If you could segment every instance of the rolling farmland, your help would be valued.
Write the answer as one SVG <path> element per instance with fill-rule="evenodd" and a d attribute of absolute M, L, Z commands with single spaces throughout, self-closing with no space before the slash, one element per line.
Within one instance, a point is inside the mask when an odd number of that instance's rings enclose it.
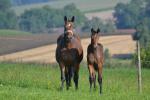
<path fill-rule="evenodd" d="M 52 7 L 53 8 L 62 8 L 66 5 L 72 3 L 74 3 L 77 7 L 77 8 L 81 10 L 81 11 L 86 13 L 86 12 L 90 13 L 91 12 L 98 12 L 102 10 L 104 11 L 104 9 L 108 10 L 109 9 L 115 7 L 116 4 L 120 2 L 126 3 L 130 1 L 131 0 L 55 0 L 57 1 L 53 1 L 46 3 L 33 4 L 29 5 L 20 6 L 12 7 L 13 11 L 14 9 L 17 14 L 18 15 L 19 15 L 25 11 L 26 10 L 33 8 L 37 8 L 42 7 L 46 5 L 48 5 Z"/>
<path fill-rule="evenodd" d="M 55 54 L 56 44 L 50 44 L 52 45 L 48 45 L 35 48 L 23 51 L 10 54 L 8 54 L 0 56 L 0 61 L 6 61 L 23 62 L 30 62 L 47 63 L 55 63 Z M 108 48 L 110 52 L 111 55 L 120 54 L 127 54 L 134 53 L 135 51 L 135 43 L 132 39 L 131 35 L 116 35 L 112 36 L 104 36 L 100 37 L 100 40 L 98 41 L 104 45 L 104 48 Z M 86 49 L 88 45 L 90 42 L 90 38 L 84 38 L 86 39 L 82 39 L 82 43 L 84 50 L 84 61 L 86 58 Z"/>
<path fill-rule="evenodd" d="M 85 15 L 88 19 L 92 19 L 92 17 L 97 17 L 103 20 L 106 20 L 110 19 L 111 20 L 115 20 L 113 16 L 114 10 L 109 10 L 107 11 L 95 12 L 85 13 Z"/>

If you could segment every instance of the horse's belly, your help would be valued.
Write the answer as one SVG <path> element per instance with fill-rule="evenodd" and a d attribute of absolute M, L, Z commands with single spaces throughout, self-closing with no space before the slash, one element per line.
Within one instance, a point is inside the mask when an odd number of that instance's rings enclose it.
<path fill-rule="evenodd" d="M 65 50 L 67 51 L 63 50 L 65 51 L 61 52 L 61 55 L 63 62 L 69 65 L 73 63 L 77 60 L 77 56 L 76 52 L 74 52 L 70 50 Z"/>

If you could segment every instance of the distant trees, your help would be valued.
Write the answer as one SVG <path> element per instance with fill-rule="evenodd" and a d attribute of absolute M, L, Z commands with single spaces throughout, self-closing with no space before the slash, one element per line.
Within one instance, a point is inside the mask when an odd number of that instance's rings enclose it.
<path fill-rule="evenodd" d="M 1 11 L 5 11 L 9 9 L 11 5 L 10 1 L 8 0 L 0 0 L 0 9 Z"/>
<path fill-rule="evenodd" d="M 131 2 L 127 4 L 124 4 L 120 3 L 115 7 L 115 11 L 114 18 L 115 16 L 117 20 L 116 22 L 116 26 L 119 28 L 133 28 L 137 27 L 136 28 L 141 35 L 140 42 L 144 48 L 145 47 L 148 46 L 148 45 L 150 41 L 150 1 L 148 0 L 131 0 Z"/>
<path fill-rule="evenodd" d="M 87 20 L 84 24 L 82 28 L 83 31 L 91 32 L 90 31 L 91 28 L 96 28 L 94 29 L 100 28 L 101 30 L 101 32 L 106 33 L 111 33 L 115 31 L 116 29 L 116 27 L 114 23 L 112 22 L 114 21 L 109 20 L 104 22 L 104 20 L 103 22 L 100 18 L 96 17 L 94 17 L 90 20 Z"/>
<path fill-rule="evenodd" d="M 71 4 L 66 6 L 62 9 L 58 9 L 50 8 L 49 6 L 45 6 L 42 8 L 36 8 L 25 11 L 20 17 L 19 24 L 21 30 L 25 31 L 29 31 L 35 33 L 45 32 L 49 32 L 52 28 L 62 27 L 64 23 L 63 20 L 64 15 L 68 16 L 72 17 L 71 16 L 75 15 L 76 17 L 75 25 L 81 26 L 79 25 L 81 25 L 85 22 L 86 18 L 83 13 L 80 12 L 80 10 L 78 10 L 74 4 Z"/>
<path fill-rule="evenodd" d="M 137 31 L 134 35 L 133 37 L 136 39 L 136 38 L 140 38 L 139 39 L 141 46 L 141 50 L 142 66 L 145 67 L 150 68 L 150 67 L 147 66 L 150 66 L 150 0 L 131 0 L 131 2 L 127 4 L 125 4 L 119 3 L 115 8 L 115 13 L 114 15 L 116 18 L 117 19 L 116 24 L 118 28 L 135 28 Z"/>
<path fill-rule="evenodd" d="M 47 6 L 46 8 L 46 6 L 42 8 L 36 8 L 28 10 L 23 13 L 20 18 L 19 25 L 21 30 L 25 31 L 29 31 L 34 33 L 47 32 L 52 28 L 57 27 L 59 27 L 63 25 L 62 18 L 63 20 L 62 13 L 60 10 L 52 9 L 51 8 Z"/>
<path fill-rule="evenodd" d="M 85 13 L 83 13 L 78 9 L 77 8 L 75 5 L 76 4 L 68 4 L 70 5 L 66 5 L 63 10 L 63 14 L 64 12 L 63 17 L 65 15 L 70 17 L 75 16 L 76 16 L 76 18 L 75 25 L 79 25 L 80 26 L 84 24 L 87 19 L 84 14 Z"/>
<path fill-rule="evenodd" d="M 51 1 L 53 0 L 11 0 L 12 5 L 16 6 L 17 5 L 24 5 L 29 4 L 38 3 Z"/>
<path fill-rule="evenodd" d="M 116 5 L 118 6 L 115 7 L 115 11 L 114 16 L 117 20 L 116 22 L 117 28 L 134 28 L 142 18 L 144 14 L 144 5 L 145 7 L 144 3 L 145 4 L 144 0 L 131 0 L 131 2 L 127 4 L 120 3 Z"/>
<path fill-rule="evenodd" d="M 13 29 L 17 27 L 17 17 L 15 13 L 10 9 L 11 5 L 9 0 L 0 0 L 0 29 L 4 28 L 7 29 L 5 28 Z"/>

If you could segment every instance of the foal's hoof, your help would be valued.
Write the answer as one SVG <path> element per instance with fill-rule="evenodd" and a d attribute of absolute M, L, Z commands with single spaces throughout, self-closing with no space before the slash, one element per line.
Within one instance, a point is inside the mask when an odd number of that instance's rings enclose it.
<path fill-rule="evenodd" d="M 100 95 L 102 95 L 102 92 L 100 92 Z"/>
<path fill-rule="evenodd" d="M 78 90 L 78 87 L 76 87 L 75 90 Z"/>
<path fill-rule="evenodd" d="M 69 90 L 69 86 L 65 88 L 67 89 L 65 90 Z"/>
<path fill-rule="evenodd" d="M 59 90 L 62 91 L 63 91 L 63 88 L 61 86 Z"/>

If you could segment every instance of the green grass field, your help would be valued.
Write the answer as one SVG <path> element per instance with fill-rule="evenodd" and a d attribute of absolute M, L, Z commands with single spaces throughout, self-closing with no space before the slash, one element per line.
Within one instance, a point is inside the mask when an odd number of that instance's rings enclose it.
<path fill-rule="evenodd" d="M 22 13 L 27 9 L 36 8 L 42 7 L 46 5 L 48 5 L 52 7 L 53 8 L 61 8 L 68 4 L 73 3 L 77 6 L 77 8 L 81 10 L 81 11 L 86 13 L 87 12 L 89 13 L 90 12 L 105 11 L 103 10 L 113 9 L 117 3 L 121 2 L 126 3 L 130 1 L 131 0 L 58 0 L 50 2 L 46 3 L 43 3 L 35 4 L 20 6 L 15 7 L 11 8 L 14 9 L 18 16 L 19 15 Z"/>
<path fill-rule="evenodd" d="M 21 31 L 13 30 L 4 29 L 0 29 L 0 36 L 9 36 L 14 35 L 12 36 L 17 35 L 27 35 L 32 33 L 30 33 Z"/>
<path fill-rule="evenodd" d="M 72 88 L 68 91 L 65 89 L 62 91 L 59 90 L 60 82 L 60 72 L 58 66 L 54 65 L 47 65 L 23 64 L 22 64 L 0 63 L 0 100 L 71 100 L 103 100 L 150 100 L 150 84 L 149 86 L 150 80 L 150 70 L 146 69 L 142 69 L 143 87 L 143 91 L 140 95 L 137 91 L 137 82 L 136 77 L 137 79 L 137 74 L 135 68 L 113 68 L 104 68 L 103 75 L 103 94 L 99 96 L 98 85 L 97 83 L 97 90 L 93 90 L 91 93 L 89 90 L 88 71 L 84 64 L 82 64 L 80 71 L 79 88 L 80 89 L 76 91 L 74 88 L 74 84 L 72 84 Z"/>

